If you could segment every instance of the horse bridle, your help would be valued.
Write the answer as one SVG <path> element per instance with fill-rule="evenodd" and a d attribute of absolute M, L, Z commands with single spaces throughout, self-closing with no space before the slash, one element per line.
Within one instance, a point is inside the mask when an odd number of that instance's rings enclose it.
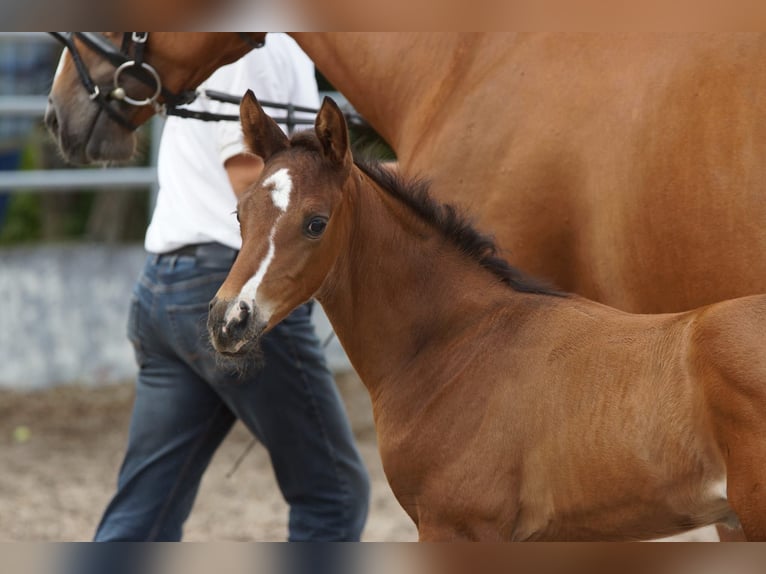
<path fill-rule="evenodd" d="M 70 53 L 81 81 L 91 100 L 107 113 L 111 119 L 130 130 L 134 130 L 138 127 L 109 103 L 113 101 L 123 102 L 128 105 L 137 107 L 152 106 L 155 112 L 161 115 L 170 115 L 206 121 L 239 121 L 239 116 L 234 114 L 222 114 L 198 110 L 192 110 L 180 107 L 191 103 L 201 96 L 226 103 L 239 104 L 242 98 L 213 90 L 172 92 L 165 88 L 156 69 L 143 59 L 149 32 L 124 32 L 120 50 L 102 34 L 89 32 L 50 32 Z M 79 40 L 91 50 L 114 65 L 113 86 L 109 88 L 102 88 L 93 80 L 74 40 Z M 293 124 L 311 124 L 313 120 L 292 117 L 294 112 L 317 113 L 316 109 L 289 104 L 261 101 L 262 106 L 286 110 L 287 118 L 274 118 L 278 123 Z M 151 96 L 141 99 L 131 98 L 121 83 L 124 74 L 128 74 L 150 88 L 152 92 Z M 264 41 L 254 39 L 245 33 L 240 33 L 241 39 L 253 49 L 263 47 Z"/>

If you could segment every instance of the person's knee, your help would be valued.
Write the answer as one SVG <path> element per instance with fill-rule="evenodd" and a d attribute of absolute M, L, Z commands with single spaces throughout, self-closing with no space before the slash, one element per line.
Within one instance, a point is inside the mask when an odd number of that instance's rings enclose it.
<path fill-rule="evenodd" d="M 359 540 L 360 538 L 368 516 L 371 491 L 370 479 L 366 469 L 361 461 L 350 479 L 349 496 L 349 540 Z"/>
<path fill-rule="evenodd" d="M 370 481 L 364 465 L 360 462 L 346 466 L 332 488 L 327 485 L 309 495 L 302 496 L 291 503 L 290 524 L 290 541 L 358 541 L 361 537 L 368 515 L 370 492 Z"/>

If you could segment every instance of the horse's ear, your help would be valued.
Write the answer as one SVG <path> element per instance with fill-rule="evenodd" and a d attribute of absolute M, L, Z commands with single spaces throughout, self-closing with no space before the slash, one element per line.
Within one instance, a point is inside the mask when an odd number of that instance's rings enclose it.
<path fill-rule="evenodd" d="M 333 99 L 326 96 L 315 121 L 315 128 L 316 134 L 322 146 L 324 154 L 337 167 L 350 166 L 352 161 L 349 143 L 349 137 L 346 122 L 342 112 Z"/>
<path fill-rule="evenodd" d="M 248 90 L 241 101 L 240 108 L 240 119 L 245 142 L 250 151 L 266 161 L 274 154 L 289 147 L 289 140 L 274 120 L 266 114 L 258 102 L 252 90 Z"/>

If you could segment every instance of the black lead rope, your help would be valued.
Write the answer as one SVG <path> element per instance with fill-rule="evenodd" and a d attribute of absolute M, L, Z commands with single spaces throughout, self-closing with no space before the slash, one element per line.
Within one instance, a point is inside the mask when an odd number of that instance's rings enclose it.
<path fill-rule="evenodd" d="M 286 125 L 291 133 L 295 125 L 312 125 L 315 121 L 310 118 L 303 118 L 295 117 L 295 112 L 315 114 L 319 111 L 313 108 L 288 104 L 277 103 L 258 99 L 262 107 L 283 110 L 287 113 L 282 117 L 271 116 L 277 123 Z M 240 114 L 223 114 L 185 108 L 175 108 L 167 110 L 167 115 L 173 115 L 178 117 L 195 119 L 205 121 L 240 121 Z M 214 90 L 204 90 L 198 94 L 210 100 L 238 105 L 243 98 Z"/>
<path fill-rule="evenodd" d="M 287 113 L 284 117 L 271 116 L 277 123 L 287 125 L 290 132 L 295 125 L 313 125 L 315 119 L 295 117 L 294 113 L 304 113 L 316 115 L 319 109 L 298 105 L 273 102 L 258 98 L 261 107 L 283 110 Z M 223 114 L 185 108 L 175 108 L 167 110 L 166 115 L 174 115 L 180 117 L 196 119 L 204 121 L 240 121 L 240 114 Z M 241 103 L 242 97 L 215 90 L 202 90 L 196 95 L 210 100 L 237 105 Z M 358 114 L 354 112 L 343 111 L 344 116 L 351 127 L 358 126 L 367 126 L 366 121 Z"/>

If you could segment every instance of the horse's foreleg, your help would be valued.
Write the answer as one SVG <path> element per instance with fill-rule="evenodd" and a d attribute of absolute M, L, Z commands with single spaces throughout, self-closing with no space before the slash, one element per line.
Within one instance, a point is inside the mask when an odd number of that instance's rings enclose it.
<path fill-rule="evenodd" d="M 423 520 L 422 515 L 418 527 L 419 542 L 447 542 L 470 541 L 498 542 L 507 541 L 500 526 L 495 523 L 477 519 L 472 519 L 467 516 L 459 520 Z"/>
<path fill-rule="evenodd" d="M 741 439 L 740 443 L 733 447 L 728 463 L 728 479 L 727 495 L 731 506 L 739 518 L 746 540 L 751 541 L 766 541 L 766 476 L 763 471 L 766 467 L 766 446 L 763 442 L 764 433 L 758 433 Z"/>
<path fill-rule="evenodd" d="M 716 527 L 720 542 L 736 542 L 747 541 L 746 535 L 741 527 L 731 528 L 725 525 L 717 524 Z"/>
<path fill-rule="evenodd" d="M 709 307 L 697 317 L 692 338 L 699 383 L 704 387 L 719 449 L 726 466 L 728 503 L 738 517 L 747 540 L 766 541 L 766 417 L 766 356 L 763 352 L 763 334 L 766 327 L 766 297 L 758 296 L 723 302 Z"/>

